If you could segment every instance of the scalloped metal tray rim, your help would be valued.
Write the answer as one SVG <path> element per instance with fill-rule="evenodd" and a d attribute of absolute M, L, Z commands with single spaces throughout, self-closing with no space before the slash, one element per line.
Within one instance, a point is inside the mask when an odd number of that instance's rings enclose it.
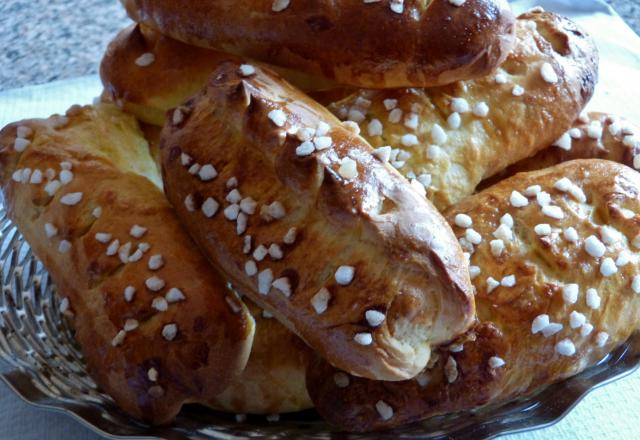
<path fill-rule="evenodd" d="M 146 435 L 121 435 L 113 434 L 102 429 L 97 426 L 93 422 L 69 405 L 60 402 L 42 403 L 29 399 L 19 388 L 12 376 L 20 375 L 20 380 L 28 380 L 28 375 L 15 369 L 6 373 L 0 373 L 0 377 L 10 390 L 16 394 L 21 400 L 29 405 L 39 409 L 60 413 L 70 417 L 85 427 L 106 438 L 119 440 L 150 439 L 160 439 L 164 438 L 152 434 Z M 569 414 L 589 393 L 601 387 L 630 375 L 640 368 L 640 362 L 633 367 L 622 371 L 618 374 L 610 377 L 584 390 L 577 399 L 558 416 L 544 423 L 538 424 L 532 427 L 525 427 L 510 429 L 507 427 L 501 431 L 495 432 L 483 438 L 492 439 L 504 435 L 512 434 L 547 428 L 556 424 Z M 382 438 L 386 436 L 384 432 L 371 434 L 371 438 Z M 85 408 L 87 405 L 98 406 L 98 405 L 79 402 Z M 0 358 L 0 362 L 7 364 L 5 359 Z M 394 434 L 390 433 L 388 435 L 395 438 Z M 430 433 L 424 433 L 431 438 Z M 357 436 L 362 438 L 362 433 Z M 33 391 L 37 392 L 33 386 Z"/>

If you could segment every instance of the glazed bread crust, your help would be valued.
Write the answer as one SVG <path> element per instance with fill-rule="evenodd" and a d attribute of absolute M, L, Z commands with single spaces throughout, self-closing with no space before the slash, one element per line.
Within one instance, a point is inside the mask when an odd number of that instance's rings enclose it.
<path fill-rule="evenodd" d="M 377 379 L 398 380 L 414 377 L 428 362 L 431 346 L 452 339 L 469 327 L 473 313 L 473 301 L 466 265 L 459 246 L 448 225 L 434 207 L 410 187 L 394 169 L 375 158 L 368 143 L 341 125 L 329 112 L 271 72 L 257 67 L 254 75 L 242 76 L 236 63 L 224 63 L 216 71 L 203 91 L 170 115 L 161 137 L 161 155 L 166 193 L 182 221 L 205 254 L 230 279 L 235 288 L 266 309 L 334 365 L 358 375 Z"/>
<path fill-rule="evenodd" d="M 120 32 L 108 46 L 100 65 L 100 74 L 104 87 L 103 99 L 114 102 L 124 110 L 143 122 L 159 126 L 163 126 L 166 112 L 178 106 L 201 89 L 213 71 L 220 63 L 230 60 L 240 62 L 239 57 L 215 50 L 192 46 L 165 36 L 144 25 L 131 25 Z M 328 80 L 283 68 L 276 68 L 288 81 L 305 91 L 320 90 L 337 87 L 334 83 Z M 154 57 L 150 64 L 144 63 L 140 64 L 140 58 L 150 54 Z"/>
<path fill-rule="evenodd" d="M 208 401 L 207 405 L 217 410 L 245 414 L 272 414 L 293 412 L 308 409 L 313 406 L 307 393 L 305 379 L 306 369 L 312 356 L 312 351 L 301 339 L 245 297 L 243 300 L 248 307 L 255 321 L 255 334 L 250 356 L 245 369 L 229 384 L 225 390 Z M 149 145 L 151 156 L 160 164 L 159 160 L 160 126 L 141 124 L 141 128 Z"/>
<path fill-rule="evenodd" d="M 92 376 L 126 413 L 151 423 L 170 422 L 185 403 L 197 402 L 204 403 L 223 390 L 245 367 L 253 339 L 254 321 L 244 305 L 211 268 L 182 227 L 159 187 L 159 176 L 135 120 L 111 106 L 101 105 L 97 107 L 73 108 L 66 115 L 43 120 L 28 120 L 9 125 L 0 132 L 0 176 L 6 209 L 52 277 L 62 298 L 63 310 L 71 316 L 76 336 Z"/>
<path fill-rule="evenodd" d="M 402 13 L 393 12 L 386 1 L 367 4 L 360 1 L 344 0 L 339 2 L 302 0 L 293 1 L 281 11 L 274 11 L 274 4 L 287 2 L 269 0 L 235 1 L 192 0 L 178 2 L 171 0 L 121 0 L 131 18 L 178 40 L 197 46 L 213 48 L 332 79 L 343 84 L 374 88 L 436 86 L 487 75 L 500 65 L 513 46 L 513 15 L 506 0 L 469 0 L 457 7 L 447 0 L 405 0 Z"/>
<path fill-rule="evenodd" d="M 224 390 L 206 404 L 214 409 L 233 413 L 248 414 L 276 414 L 300 411 L 314 407 L 307 392 L 305 380 L 306 370 L 313 356 L 313 352 L 302 340 L 276 320 L 246 298 L 243 298 L 253 316 L 256 323 L 256 329 L 251 354 L 245 370 Z"/>
<path fill-rule="evenodd" d="M 100 65 L 100 74 L 104 87 L 104 97 L 118 104 L 123 110 L 136 116 L 136 118 L 146 123 L 163 126 L 166 111 L 176 107 L 199 90 L 206 81 L 214 67 L 219 63 L 236 57 L 222 52 L 204 49 L 181 43 L 142 26 L 131 25 L 120 32 L 108 46 Z M 148 65 L 140 65 L 135 62 L 145 54 L 153 54 L 153 61 Z"/>
<path fill-rule="evenodd" d="M 480 189 L 489 187 L 503 179 L 521 172 L 538 170 L 576 159 L 604 159 L 624 164 L 636 170 L 640 169 L 640 159 L 636 159 L 640 153 L 640 127 L 623 118 L 605 113 L 592 112 L 580 116 L 573 126 L 552 145 L 533 156 L 522 160 L 508 167 L 500 173 L 484 181 L 479 185 Z"/>
<path fill-rule="evenodd" d="M 470 256 L 476 291 L 477 324 L 453 344 L 439 348 L 437 361 L 414 380 L 394 383 L 370 381 L 353 377 L 333 379 L 340 372 L 319 360 L 309 368 L 307 379 L 309 391 L 318 411 L 333 424 L 350 431 L 364 431 L 388 428 L 434 415 L 471 409 L 488 404 L 496 404 L 529 394 L 543 386 L 576 374 L 597 361 L 628 338 L 640 325 L 640 224 L 640 174 L 623 165 L 601 160 L 580 160 L 529 173 L 521 173 L 461 202 L 446 213 L 457 235 L 466 241 L 467 225 L 479 234 L 481 241 L 478 245 L 464 244 Z M 544 212 L 538 200 L 556 208 Z M 561 219 L 547 215 L 559 210 L 565 216 Z M 524 196 L 536 192 L 550 196 Z M 525 199 L 511 196 L 517 190 Z"/>
<path fill-rule="evenodd" d="M 545 148 L 562 135 L 578 116 L 593 94 L 598 74 L 598 57 L 595 45 L 589 36 L 569 20 L 552 13 L 532 11 L 519 16 L 516 25 L 516 47 L 495 74 L 471 81 L 460 82 L 442 88 L 359 91 L 328 107 L 342 119 L 354 120 L 360 124 L 362 136 L 375 147 L 391 146 L 390 162 L 406 177 L 420 183 L 427 192 L 427 196 L 441 211 L 472 193 L 480 182 L 508 166 Z"/>

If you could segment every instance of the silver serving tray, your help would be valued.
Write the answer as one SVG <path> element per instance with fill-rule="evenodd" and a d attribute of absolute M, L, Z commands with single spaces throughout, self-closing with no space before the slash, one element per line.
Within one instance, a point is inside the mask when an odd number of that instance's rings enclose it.
<path fill-rule="evenodd" d="M 548 387 L 535 395 L 497 408 L 487 408 L 472 412 L 436 417 L 391 431 L 369 435 L 340 433 L 330 427 L 313 411 L 284 415 L 276 422 L 268 422 L 264 416 L 251 416 L 244 422 L 236 422 L 234 415 L 219 413 L 194 405 L 184 409 L 172 425 L 164 427 L 149 427 L 128 417 L 119 410 L 110 397 L 103 393 L 86 373 L 82 355 L 76 344 L 67 319 L 60 314 L 55 288 L 41 262 L 32 255 L 30 247 L 8 218 L 0 204 L 0 273 L 2 284 L 0 299 L 0 377 L 23 400 L 38 407 L 66 413 L 103 436 L 115 438 L 159 438 L 175 440 L 200 439 L 222 439 L 268 437 L 274 439 L 294 438 L 325 439 L 333 438 L 350 439 L 372 438 L 421 439 L 443 438 L 472 439 L 492 438 L 502 434 L 541 428 L 556 423 L 565 415 L 591 390 L 629 374 L 640 366 L 640 333 L 636 333 L 624 344 L 597 364 L 579 375 Z"/>

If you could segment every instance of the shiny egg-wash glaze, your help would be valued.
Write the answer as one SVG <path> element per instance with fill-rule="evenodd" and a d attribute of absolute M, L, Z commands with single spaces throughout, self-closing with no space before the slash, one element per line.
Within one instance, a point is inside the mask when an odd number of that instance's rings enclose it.
<path fill-rule="evenodd" d="M 176 107 L 195 94 L 202 88 L 215 68 L 224 61 L 232 61 L 241 62 L 242 58 L 225 52 L 189 45 L 166 36 L 144 25 L 134 24 L 121 31 L 110 43 L 101 61 L 100 74 L 104 87 L 103 98 L 117 103 L 127 112 L 144 122 L 160 126 L 164 125 L 166 111 Z M 289 69 L 270 66 L 294 85 L 306 92 L 338 87 L 332 81 Z M 153 55 L 152 63 L 140 65 L 138 60 L 142 57 Z"/>
<path fill-rule="evenodd" d="M 207 405 L 217 410 L 243 414 L 273 414 L 294 412 L 312 408 L 312 404 L 306 389 L 305 375 L 308 362 L 313 356 L 312 350 L 297 336 L 285 327 L 275 318 L 250 301 L 246 296 L 242 299 L 248 307 L 255 321 L 255 334 L 250 356 L 245 369 L 229 384 L 225 390 L 208 401 Z M 141 124 L 152 156 L 159 163 L 160 126 Z"/>
<path fill-rule="evenodd" d="M 483 76 L 491 72 L 502 62 L 513 47 L 514 17 L 506 0 L 468 0 L 458 7 L 448 0 L 404 0 L 401 9 L 393 8 L 388 1 L 366 3 L 355 0 L 324 1 L 304 0 L 281 2 L 270 0 L 195 0 L 176 2 L 172 0 L 122 0 L 131 18 L 178 40 L 198 46 L 214 48 L 331 79 L 342 84 L 375 88 L 435 86 Z M 277 3 L 287 7 L 278 8 Z"/>
<path fill-rule="evenodd" d="M 254 74 L 243 75 L 238 64 L 226 63 L 216 70 L 204 90 L 171 114 L 160 139 L 165 189 L 180 218 L 210 260 L 230 278 L 235 287 L 274 315 L 332 363 L 358 375 L 379 379 L 400 380 L 415 376 L 428 362 L 431 346 L 449 340 L 468 328 L 473 312 L 473 298 L 466 265 L 459 246 L 448 225 L 432 205 L 421 196 L 393 168 L 376 159 L 370 146 L 338 121 L 331 113 L 266 69 L 257 68 Z"/>
<path fill-rule="evenodd" d="M 640 174 L 623 165 L 601 160 L 578 160 L 535 172 L 518 174 L 452 207 L 446 215 L 470 256 L 470 268 L 476 292 L 477 322 L 467 334 L 437 352 L 437 360 L 414 380 L 392 383 L 348 377 L 325 362 L 318 361 L 308 369 L 307 382 L 311 396 L 320 414 L 333 424 L 348 431 L 368 431 L 388 428 L 440 414 L 473 409 L 483 405 L 505 402 L 532 392 L 540 387 L 574 375 L 596 362 L 627 339 L 640 323 L 640 198 Z"/>
<path fill-rule="evenodd" d="M 423 186 L 429 198 L 440 210 L 472 193 L 480 181 L 548 146 L 557 139 L 578 116 L 593 94 L 598 74 L 597 49 L 589 36 L 567 19 L 552 13 L 534 11 L 521 15 L 517 21 L 516 46 L 496 72 L 482 78 L 456 83 L 446 87 L 423 89 L 400 89 L 375 91 L 340 87 L 301 77 L 295 72 L 287 70 L 285 78 L 322 103 L 327 103 L 335 115 L 359 123 L 361 135 L 375 147 L 391 146 L 388 161 L 408 178 Z M 217 65 L 232 56 L 187 45 L 142 27 L 122 32 L 111 44 L 102 62 L 101 75 L 107 93 L 105 98 L 121 103 L 125 110 L 143 120 L 160 126 L 164 124 L 164 113 L 187 99 L 204 85 L 206 79 Z M 544 64 L 552 66 L 559 79 L 554 83 L 546 82 L 541 73 Z M 142 67 L 135 64 L 136 58 L 149 51 L 155 55 L 155 63 Z M 443 131 L 436 133 L 436 125 Z"/>
<path fill-rule="evenodd" d="M 151 423 L 168 423 L 185 403 L 204 403 L 224 390 L 245 367 L 253 339 L 254 322 L 248 310 L 210 266 L 184 230 L 162 192 L 157 170 L 135 120 L 113 106 L 102 105 L 98 107 L 72 108 L 66 115 L 11 124 L 0 131 L 0 173 L 6 209 L 52 277 L 62 298 L 62 311 L 71 316 L 76 336 L 92 376 L 126 413 Z"/>
<path fill-rule="evenodd" d="M 581 116 L 566 133 L 559 137 L 552 145 L 533 156 L 513 164 L 500 173 L 482 182 L 479 188 L 486 188 L 506 178 L 521 172 L 538 170 L 572 160 L 581 159 L 604 159 L 624 164 L 637 170 L 640 168 L 640 126 L 619 116 L 596 112 L 591 112 Z"/>
<path fill-rule="evenodd" d="M 598 76 L 598 53 L 595 44 L 589 35 L 569 20 L 553 13 L 534 10 L 519 16 L 516 25 L 516 46 L 496 72 L 482 78 L 459 82 L 441 88 L 358 91 L 328 107 L 342 119 L 354 120 L 360 124 L 362 136 L 375 147 L 392 146 L 390 161 L 405 177 L 420 180 L 429 198 L 441 211 L 472 193 L 481 181 L 548 146 L 564 133 L 578 116 L 593 94 Z"/>

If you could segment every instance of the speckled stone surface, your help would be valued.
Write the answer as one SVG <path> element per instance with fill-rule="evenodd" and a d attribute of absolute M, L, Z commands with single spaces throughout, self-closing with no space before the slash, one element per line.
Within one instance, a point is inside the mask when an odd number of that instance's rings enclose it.
<path fill-rule="evenodd" d="M 103 52 L 112 37 L 129 22 L 118 0 L 0 0 L 0 90 L 96 73 Z"/>
<path fill-rule="evenodd" d="M 118 0 L 0 0 L 0 85 L 1 90 L 32 84 L 46 83 L 55 80 L 96 73 L 104 48 L 117 31 L 129 22 Z M 640 0 L 607 0 L 625 19 L 636 31 L 640 34 Z"/>
<path fill-rule="evenodd" d="M 640 0 L 606 0 L 608 4 L 612 6 L 625 20 L 635 31 L 636 33 L 640 34 Z"/>

